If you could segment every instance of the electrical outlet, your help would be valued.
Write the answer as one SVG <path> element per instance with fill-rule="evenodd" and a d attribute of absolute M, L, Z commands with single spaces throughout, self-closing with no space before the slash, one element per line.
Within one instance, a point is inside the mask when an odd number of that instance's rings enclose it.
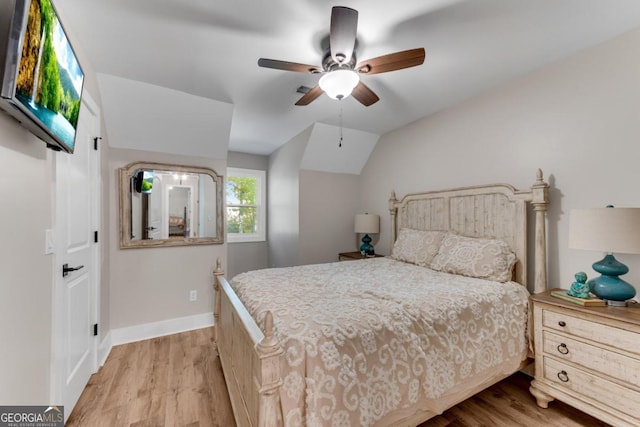
<path fill-rule="evenodd" d="M 191 290 L 189 294 L 189 299 L 191 302 L 196 301 L 197 301 L 197 290 Z"/>

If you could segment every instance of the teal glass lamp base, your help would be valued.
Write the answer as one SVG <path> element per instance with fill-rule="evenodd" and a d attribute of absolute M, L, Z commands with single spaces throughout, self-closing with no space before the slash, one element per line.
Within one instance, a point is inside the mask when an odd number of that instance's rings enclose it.
<path fill-rule="evenodd" d="M 361 239 L 363 243 L 359 248 L 360 252 L 363 256 L 372 256 L 375 254 L 373 245 L 371 245 L 371 241 L 372 241 L 371 237 L 367 234 L 365 234 Z"/>
<path fill-rule="evenodd" d="M 602 275 L 587 282 L 591 292 L 601 299 L 606 300 L 608 305 L 617 306 L 626 306 L 626 301 L 632 299 L 636 294 L 636 290 L 632 285 L 617 276 L 625 274 L 630 270 L 626 265 L 617 261 L 612 254 L 607 254 L 603 259 L 593 264 L 592 268 Z"/>

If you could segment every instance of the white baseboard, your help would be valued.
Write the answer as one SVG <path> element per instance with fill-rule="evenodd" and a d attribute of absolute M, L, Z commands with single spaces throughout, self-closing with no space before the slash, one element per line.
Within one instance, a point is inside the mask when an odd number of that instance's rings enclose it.
<path fill-rule="evenodd" d="M 111 341 L 111 332 L 108 332 L 106 336 L 99 345 L 98 350 L 98 362 L 100 367 L 103 366 L 110 352 L 113 345 Z"/>
<path fill-rule="evenodd" d="M 113 346 L 178 333 L 208 327 L 213 326 L 213 313 L 203 313 L 200 314 L 132 326 L 123 328 L 113 329 L 108 333 L 107 337 L 109 337 L 110 342 L 109 350 Z"/>

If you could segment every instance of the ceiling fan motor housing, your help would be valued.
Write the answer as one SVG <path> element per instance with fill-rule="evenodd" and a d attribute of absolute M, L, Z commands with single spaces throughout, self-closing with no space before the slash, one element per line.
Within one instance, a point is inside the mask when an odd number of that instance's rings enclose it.
<path fill-rule="evenodd" d="M 327 72 L 333 71 L 342 68 L 346 68 L 352 70 L 354 70 L 356 63 L 357 63 L 355 50 L 353 53 L 350 60 L 351 61 L 339 63 L 335 61 L 331 55 L 331 51 L 330 50 L 325 53 L 323 58 L 322 65 L 323 69 Z"/>

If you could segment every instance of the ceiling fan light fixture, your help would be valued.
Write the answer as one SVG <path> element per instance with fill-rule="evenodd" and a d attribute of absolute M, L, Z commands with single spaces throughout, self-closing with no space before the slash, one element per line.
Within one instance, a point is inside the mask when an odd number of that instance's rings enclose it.
<path fill-rule="evenodd" d="M 322 76 L 319 81 L 319 86 L 327 95 L 333 99 L 341 100 L 348 97 L 356 86 L 357 86 L 360 80 L 359 76 L 355 71 L 348 69 L 338 69 L 327 73 Z"/>

